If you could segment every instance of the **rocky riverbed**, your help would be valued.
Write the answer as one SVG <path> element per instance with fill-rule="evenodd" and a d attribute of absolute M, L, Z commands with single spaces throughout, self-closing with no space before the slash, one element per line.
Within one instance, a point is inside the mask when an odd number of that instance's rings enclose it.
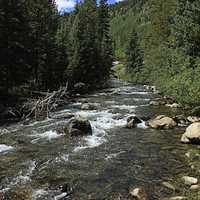
<path fill-rule="evenodd" d="M 133 194 L 137 191 L 146 191 L 142 198 L 146 198 L 154 200 L 174 197 L 181 194 L 181 187 L 179 184 L 173 187 L 174 181 L 182 175 L 192 175 L 191 168 L 186 161 L 187 156 L 185 154 L 195 148 L 181 143 L 180 139 L 185 130 L 185 127 L 179 126 L 174 126 L 173 129 L 155 129 L 149 128 L 145 122 L 148 119 L 153 119 L 160 115 L 175 116 L 182 113 L 179 108 L 174 109 L 169 106 L 160 106 L 150 105 L 151 101 L 157 98 L 157 94 L 153 94 L 143 86 L 138 86 L 113 79 L 110 88 L 88 95 L 82 96 L 74 103 L 67 105 L 60 111 L 53 113 L 50 118 L 43 121 L 30 123 L 25 125 L 21 123 L 16 124 L 6 127 L 1 127 L 0 136 L 0 199 L 55 200 L 62 199 L 101 200 L 132 199 Z M 127 121 L 135 120 L 133 116 L 137 116 L 141 121 L 137 122 L 135 126 L 127 129 Z M 71 123 L 72 117 L 82 119 L 87 119 L 86 124 L 82 120 L 80 125 L 74 121 Z M 79 131 L 80 127 L 86 127 L 89 134 Z M 72 124 L 67 129 L 67 134 L 65 128 L 68 123 Z"/>

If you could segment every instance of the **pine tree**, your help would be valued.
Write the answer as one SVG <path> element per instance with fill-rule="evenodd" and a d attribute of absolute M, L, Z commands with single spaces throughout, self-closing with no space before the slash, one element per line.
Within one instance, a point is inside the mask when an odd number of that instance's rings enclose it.
<path fill-rule="evenodd" d="M 97 6 L 95 0 L 88 0 L 83 3 L 78 5 L 76 8 L 76 16 L 69 36 L 72 44 L 70 55 L 70 60 L 68 70 L 68 72 L 70 83 L 73 86 L 75 83 L 80 82 L 86 83 L 91 85 L 97 82 L 98 70 L 98 55 L 96 31 L 97 14 L 96 13 Z"/>
<path fill-rule="evenodd" d="M 98 23 L 97 30 L 99 47 L 100 57 L 100 68 L 99 66 L 100 75 L 99 80 L 103 80 L 108 78 L 110 74 L 110 70 L 112 66 L 113 58 L 113 53 L 112 40 L 110 34 L 110 28 L 109 9 L 107 0 L 100 0 L 99 4 L 98 13 Z"/>
<path fill-rule="evenodd" d="M 141 71 L 142 70 L 143 62 L 143 54 L 141 49 L 139 45 L 139 40 L 137 32 L 134 29 L 133 32 L 131 36 L 129 44 L 126 50 L 126 71 L 134 76 L 137 82 L 137 77 Z"/>
<path fill-rule="evenodd" d="M 29 75 L 30 63 L 28 59 L 29 55 L 28 41 L 29 39 L 29 30 L 30 30 L 28 22 L 30 16 L 27 10 L 27 2 L 24 0 L 1 0 L 0 3 L 0 53 L 1 57 L 0 62 L 0 81 L 1 89 L 8 90 L 14 87 L 18 86 L 23 83 L 28 79 Z"/>

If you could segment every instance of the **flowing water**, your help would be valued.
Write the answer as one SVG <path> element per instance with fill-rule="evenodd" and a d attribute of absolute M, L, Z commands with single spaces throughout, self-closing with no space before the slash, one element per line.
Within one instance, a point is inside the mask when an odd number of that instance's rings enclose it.
<path fill-rule="evenodd" d="M 67 199 L 71 198 L 59 186 L 69 186 L 73 187 L 73 192 L 72 197 L 78 197 L 83 200 L 87 198 L 89 194 L 93 194 L 97 199 L 114 199 L 115 194 L 120 193 L 125 196 L 127 195 L 130 187 L 144 186 L 149 194 L 151 199 L 158 199 L 170 194 L 168 190 L 164 189 L 161 185 L 162 181 L 170 180 L 179 173 L 184 170 L 184 159 L 185 147 L 179 143 L 181 129 L 164 131 L 158 130 L 153 130 L 146 127 L 144 123 L 139 124 L 137 128 L 129 130 L 125 128 L 127 118 L 132 115 L 153 117 L 158 114 L 170 113 L 171 111 L 165 108 L 153 108 L 149 105 L 149 101 L 156 96 L 147 92 L 143 86 L 137 86 L 119 81 L 113 80 L 110 88 L 79 98 L 77 102 L 66 105 L 64 109 L 52 114 L 54 119 L 48 119 L 44 121 L 33 123 L 28 125 L 18 124 L 8 127 L 0 134 L 0 191 L 6 192 L 14 189 L 18 190 L 25 187 L 30 194 L 30 199 L 39 200 Z M 72 113 L 86 118 L 90 120 L 93 130 L 93 135 L 80 138 L 76 138 L 70 139 L 56 130 L 68 121 L 62 117 L 69 113 Z M 99 103 L 100 107 L 98 110 L 84 111 L 80 109 L 81 105 L 84 101 L 92 103 Z"/>

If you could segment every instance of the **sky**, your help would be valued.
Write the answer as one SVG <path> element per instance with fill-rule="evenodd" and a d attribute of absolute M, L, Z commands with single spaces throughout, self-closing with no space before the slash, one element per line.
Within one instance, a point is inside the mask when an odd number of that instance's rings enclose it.
<path fill-rule="evenodd" d="M 73 9 L 75 5 L 76 0 L 56 0 L 57 6 L 58 4 L 58 9 L 59 11 L 64 10 L 69 10 L 67 11 L 73 10 Z M 124 1 L 122 0 L 109 0 L 107 1 L 111 4 L 121 1 Z"/>

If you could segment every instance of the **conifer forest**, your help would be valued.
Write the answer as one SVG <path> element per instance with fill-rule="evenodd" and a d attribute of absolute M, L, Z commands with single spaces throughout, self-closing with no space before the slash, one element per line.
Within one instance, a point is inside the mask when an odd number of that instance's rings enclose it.
<path fill-rule="evenodd" d="M 200 61 L 200 0 L 0 0 L 0 200 L 200 200 Z"/>

